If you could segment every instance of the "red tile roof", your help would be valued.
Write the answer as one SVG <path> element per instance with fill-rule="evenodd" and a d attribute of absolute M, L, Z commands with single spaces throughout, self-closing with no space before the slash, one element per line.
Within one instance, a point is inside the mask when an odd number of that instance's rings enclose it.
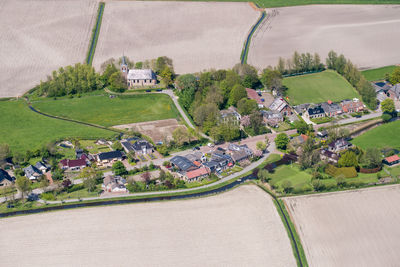
<path fill-rule="evenodd" d="M 400 159 L 400 157 L 398 155 L 394 155 L 386 158 L 384 159 L 389 163 L 396 162 L 394 161 L 399 161 Z"/>
<path fill-rule="evenodd" d="M 208 174 L 207 168 L 203 167 L 192 171 L 190 171 L 186 173 L 186 177 L 189 179 L 191 179 L 201 176 Z"/>
<path fill-rule="evenodd" d="M 247 97 L 250 99 L 252 99 L 256 101 L 258 105 L 259 104 L 263 104 L 263 101 L 262 103 L 261 99 L 257 93 L 254 89 L 246 88 L 247 93 Z"/>
<path fill-rule="evenodd" d="M 63 166 L 71 168 L 74 167 L 86 166 L 87 165 L 86 160 L 81 158 L 81 159 L 72 160 L 66 159 L 60 161 L 60 162 Z"/>

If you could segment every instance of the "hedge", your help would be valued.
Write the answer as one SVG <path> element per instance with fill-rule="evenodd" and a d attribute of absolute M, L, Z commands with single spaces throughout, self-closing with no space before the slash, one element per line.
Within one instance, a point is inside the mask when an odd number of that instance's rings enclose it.
<path fill-rule="evenodd" d="M 355 168 L 353 167 L 346 167 L 338 168 L 330 164 L 326 167 L 325 172 L 328 174 L 333 177 L 337 177 L 352 178 L 357 177 L 357 173 Z"/>

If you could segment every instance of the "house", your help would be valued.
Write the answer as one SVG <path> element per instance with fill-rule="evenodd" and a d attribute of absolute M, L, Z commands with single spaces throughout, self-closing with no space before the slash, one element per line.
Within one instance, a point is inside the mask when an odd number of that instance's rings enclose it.
<path fill-rule="evenodd" d="M 80 159 L 81 158 L 83 154 L 85 154 L 83 150 L 81 149 L 75 149 L 75 153 L 76 159 Z"/>
<path fill-rule="evenodd" d="M 109 163 L 117 161 L 121 161 L 122 160 L 124 156 L 123 152 L 116 150 L 117 151 L 103 152 L 98 154 L 97 156 L 98 162 L 103 163 Z"/>
<path fill-rule="evenodd" d="M 206 167 L 202 167 L 191 171 L 185 172 L 187 173 L 183 176 L 185 181 L 190 182 L 199 181 L 206 177 L 208 177 L 209 173 L 209 172 Z"/>
<path fill-rule="evenodd" d="M 259 108 L 263 108 L 264 106 L 264 104 L 261 99 L 257 92 L 253 89 L 247 88 L 246 89 L 248 99 L 254 100 L 256 101 Z"/>
<path fill-rule="evenodd" d="M 227 154 L 217 153 L 219 152 L 213 152 L 211 156 L 211 161 L 218 163 L 217 171 L 221 170 L 225 170 L 228 167 L 232 167 L 233 165 L 233 160 L 231 156 Z"/>
<path fill-rule="evenodd" d="M 227 109 L 223 110 L 220 111 L 220 120 L 222 123 L 226 123 L 231 122 L 238 125 L 239 124 L 241 119 L 241 115 L 240 115 L 235 107 L 232 106 Z"/>
<path fill-rule="evenodd" d="M 291 108 L 286 101 L 282 98 L 276 98 L 269 107 L 270 110 L 274 112 L 278 112 L 282 114 L 284 116 L 288 116 L 292 114 L 293 113 Z"/>
<path fill-rule="evenodd" d="M 372 84 L 375 90 L 375 91 L 377 94 L 381 92 L 387 94 L 388 92 L 392 87 L 393 86 L 389 83 L 385 81 L 381 82 L 372 83 Z"/>
<path fill-rule="evenodd" d="M 232 152 L 239 151 L 244 151 L 247 155 L 249 157 L 253 155 L 253 151 L 245 144 L 246 145 L 238 145 L 231 143 L 228 146 L 228 150 Z"/>
<path fill-rule="evenodd" d="M 326 115 L 324 109 L 320 106 L 322 105 L 316 105 L 318 106 L 308 108 L 306 114 L 307 117 L 311 119 L 326 117 L 324 116 Z"/>
<path fill-rule="evenodd" d="M 387 157 L 384 159 L 384 163 L 385 163 L 390 166 L 400 163 L 400 157 L 397 155 L 392 155 L 394 156 Z"/>
<path fill-rule="evenodd" d="M 269 111 L 261 110 L 261 113 L 263 117 L 264 122 L 268 125 L 272 127 L 278 127 L 278 124 L 284 120 L 283 115 L 279 112 L 268 110 Z"/>
<path fill-rule="evenodd" d="M 326 130 L 321 130 L 323 131 L 318 131 L 317 134 L 318 137 L 323 138 L 328 136 L 328 131 Z"/>
<path fill-rule="evenodd" d="M 336 152 L 337 153 L 350 148 L 353 145 L 347 141 L 343 138 L 342 138 L 337 140 L 333 142 L 331 142 L 328 146 L 328 150 L 332 152 Z"/>
<path fill-rule="evenodd" d="M 105 192 L 116 193 L 128 193 L 128 191 L 125 186 L 126 182 L 126 180 L 121 177 L 118 176 L 114 177 L 110 175 L 107 175 L 103 180 L 102 188 Z"/>
<path fill-rule="evenodd" d="M 154 152 L 153 145 L 149 142 L 148 141 L 143 139 L 140 139 L 136 141 L 132 146 L 136 154 L 141 155 L 150 154 Z"/>
<path fill-rule="evenodd" d="M 133 144 L 130 142 L 126 140 L 120 142 L 121 144 L 121 145 L 125 151 L 126 153 L 130 153 L 130 152 L 134 151 Z"/>
<path fill-rule="evenodd" d="M 14 181 L 14 177 L 13 179 L 5 170 L 1 169 L 0 170 L 0 187 L 4 187 L 12 185 Z"/>
<path fill-rule="evenodd" d="M 381 102 L 388 98 L 387 94 L 383 92 L 378 92 L 380 93 L 377 93 L 376 97 L 379 102 Z"/>
<path fill-rule="evenodd" d="M 219 166 L 219 163 L 215 161 L 211 161 L 213 160 L 205 162 L 204 161 L 203 166 L 207 168 L 207 170 L 211 173 L 216 171 Z"/>
<path fill-rule="evenodd" d="M 60 168 L 64 170 L 79 170 L 85 168 L 88 164 L 85 158 L 83 156 L 82 158 L 73 160 L 68 159 L 64 159 L 60 161 Z"/>
<path fill-rule="evenodd" d="M 400 100 L 400 83 L 397 84 L 390 88 L 388 92 L 391 99 L 392 98 L 394 100 Z"/>
<path fill-rule="evenodd" d="M 301 135 L 294 137 L 291 141 L 291 143 L 295 146 L 299 146 L 306 142 L 306 141 L 309 137 L 307 135 L 301 134 Z"/>
<path fill-rule="evenodd" d="M 330 117 L 334 117 L 343 113 L 342 109 L 340 105 L 336 103 L 331 102 L 333 101 L 328 100 L 327 102 L 321 103 L 321 106 L 324 111 L 326 115 L 326 116 Z"/>
<path fill-rule="evenodd" d="M 43 173 L 47 172 L 48 168 L 43 162 L 40 161 L 35 164 L 35 168 L 42 172 Z"/>
<path fill-rule="evenodd" d="M 359 112 L 364 110 L 364 104 L 356 98 L 352 99 L 354 100 L 344 100 L 341 102 L 341 106 L 344 113 L 350 113 Z"/>
<path fill-rule="evenodd" d="M 173 167 L 177 168 L 178 169 L 183 172 L 188 172 L 194 170 L 198 168 L 194 163 L 185 157 L 181 156 L 174 156 L 170 161 Z"/>
<path fill-rule="evenodd" d="M 30 165 L 29 166 L 23 169 L 25 176 L 31 180 L 37 180 L 43 173 L 34 166 Z"/>
<path fill-rule="evenodd" d="M 325 149 L 321 149 L 320 154 L 320 159 L 326 161 L 330 163 L 337 164 L 340 157 L 340 155 L 336 153 Z"/>
<path fill-rule="evenodd" d="M 231 156 L 233 160 L 235 163 L 239 163 L 243 161 L 248 159 L 249 157 L 249 155 L 243 150 L 239 150 L 241 151 L 233 151 L 231 154 Z"/>
<path fill-rule="evenodd" d="M 198 151 L 197 151 L 195 152 L 194 152 L 190 154 L 185 155 L 185 159 L 186 158 L 192 162 L 196 162 L 195 161 L 199 162 L 203 162 L 207 160 L 207 159 L 202 152 Z"/>
<path fill-rule="evenodd" d="M 312 104 L 306 103 L 305 104 L 301 104 L 294 107 L 294 109 L 296 112 L 297 113 L 301 116 L 304 114 L 302 113 L 305 113 L 310 106 Z"/>

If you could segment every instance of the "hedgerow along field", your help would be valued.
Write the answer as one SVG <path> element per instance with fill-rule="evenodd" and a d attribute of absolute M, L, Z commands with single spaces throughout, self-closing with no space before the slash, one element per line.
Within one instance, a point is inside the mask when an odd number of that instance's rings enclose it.
<path fill-rule="evenodd" d="M 117 134 L 114 132 L 93 127 L 81 125 L 76 123 L 49 118 L 39 114 L 35 113 L 29 109 L 25 102 L 13 100 L 14 101 L 0 101 L 0 144 L 8 144 L 13 152 L 24 152 L 28 150 L 33 150 L 38 149 L 49 142 L 64 138 L 81 138 L 85 139 L 100 138 L 111 138 Z"/>
<path fill-rule="evenodd" d="M 393 65 L 391 66 L 387 66 L 380 68 L 365 70 L 361 72 L 364 77 L 369 81 L 373 81 L 382 80 L 384 79 L 386 74 L 391 74 L 394 70 L 397 67 Z"/>
<path fill-rule="evenodd" d="M 175 106 L 169 96 L 162 94 L 139 94 L 127 96 L 118 96 L 112 99 L 108 95 L 86 96 L 82 97 L 55 99 L 45 98 L 32 102 L 32 106 L 44 113 L 94 124 L 108 127 L 116 125 L 141 122 L 167 119 L 174 118 L 179 118 L 179 114 Z"/>
<path fill-rule="evenodd" d="M 387 147 L 396 148 L 400 149 L 400 140 L 399 136 L 400 130 L 400 121 L 396 121 L 390 123 L 384 124 L 368 131 L 352 140 L 351 143 L 360 147 L 364 149 L 370 147 L 375 147 L 382 148 Z"/>
<path fill-rule="evenodd" d="M 343 100 L 345 99 L 360 98 L 360 97 L 353 87 L 341 76 L 336 72 L 331 70 L 327 70 L 322 72 L 318 73 L 285 78 L 283 80 L 283 85 L 288 87 L 287 95 L 289 99 L 288 100 L 292 105 L 296 105 L 306 103 L 321 103 L 330 100 L 334 102 Z"/>

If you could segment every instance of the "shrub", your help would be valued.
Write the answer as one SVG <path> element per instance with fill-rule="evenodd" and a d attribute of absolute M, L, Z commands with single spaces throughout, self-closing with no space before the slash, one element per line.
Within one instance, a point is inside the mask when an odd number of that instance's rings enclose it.
<path fill-rule="evenodd" d="M 81 184 L 77 184 L 72 186 L 66 190 L 68 192 L 66 193 L 71 193 L 76 191 L 84 189 L 84 187 L 83 183 Z"/>
<path fill-rule="evenodd" d="M 41 195 L 41 199 L 49 201 L 55 200 L 55 197 L 53 192 L 49 192 L 45 193 L 42 193 Z"/>

